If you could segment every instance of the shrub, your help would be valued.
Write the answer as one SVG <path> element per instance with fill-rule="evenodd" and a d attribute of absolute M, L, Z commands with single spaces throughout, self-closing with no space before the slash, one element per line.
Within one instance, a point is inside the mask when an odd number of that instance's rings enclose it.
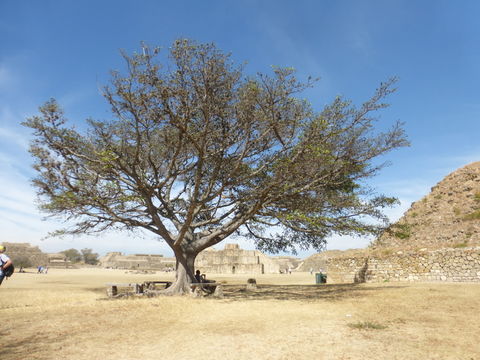
<path fill-rule="evenodd" d="M 73 248 L 71 249 L 65 250 L 60 253 L 63 253 L 70 262 L 75 263 L 82 261 L 82 257 L 81 253 L 77 250 Z"/>
<path fill-rule="evenodd" d="M 23 267 L 24 268 L 32 267 L 33 265 L 30 258 L 24 255 L 22 255 L 18 256 L 12 257 L 12 260 L 15 266 L 15 267 L 19 269 Z"/>
<path fill-rule="evenodd" d="M 465 220 L 480 220 L 480 209 L 477 210 L 469 214 L 464 217 Z"/>
<path fill-rule="evenodd" d="M 480 192 L 476 192 L 474 195 L 474 200 L 478 202 L 480 202 Z"/>
<path fill-rule="evenodd" d="M 411 226 L 408 224 L 397 224 L 395 225 L 394 226 L 394 231 L 393 233 L 395 237 L 402 239 L 406 239 L 410 237 L 411 233 Z"/>
<path fill-rule="evenodd" d="M 365 322 L 350 323 L 347 325 L 351 328 L 365 330 L 372 330 L 370 329 L 379 330 L 386 329 L 387 327 L 388 326 L 384 325 L 378 323 L 367 321 L 363 321 Z"/>
<path fill-rule="evenodd" d="M 383 256 L 387 257 L 393 254 L 393 250 L 391 249 L 382 249 L 380 253 L 381 256 Z"/>

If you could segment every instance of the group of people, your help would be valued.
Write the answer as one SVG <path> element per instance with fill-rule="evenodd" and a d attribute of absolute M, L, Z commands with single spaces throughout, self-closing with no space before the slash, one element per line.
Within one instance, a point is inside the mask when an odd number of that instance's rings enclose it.
<path fill-rule="evenodd" d="M 13 264 L 10 258 L 5 254 L 6 248 L 5 246 L 1 245 L 0 246 L 0 286 L 6 276 L 4 270 L 6 269 Z"/>

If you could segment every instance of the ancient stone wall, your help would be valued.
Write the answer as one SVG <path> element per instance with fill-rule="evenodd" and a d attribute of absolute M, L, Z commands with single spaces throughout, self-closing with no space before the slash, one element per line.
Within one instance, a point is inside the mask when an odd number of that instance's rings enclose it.
<path fill-rule="evenodd" d="M 441 281 L 480 282 L 480 161 L 466 165 L 448 175 L 431 189 L 430 193 L 412 205 L 399 221 L 392 225 L 366 249 L 358 252 L 333 254 L 328 257 L 328 282 L 393 281 Z"/>
<path fill-rule="evenodd" d="M 163 255 L 147 254 L 124 255 L 119 252 L 110 252 L 100 259 L 100 266 L 105 268 L 122 269 L 152 270 L 165 270 L 174 268 L 175 264 L 175 259 L 161 256 Z"/>
<path fill-rule="evenodd" d="M 48 255 L 47 253 L 48 260 L 48 264 L 45 264 L 50 267 L 57 268 L 70 268 L 76 266 L 71 263 L 63 253 L 49 253 Z"/>
<path fill-rule="evenodd" d="M 195 267 L 201 270 L 202 273 L 246 274 L 254 274 L 275 273 L 279 273 L 279 264 L 259 251 L 255 250 L 244 250 L 239 248 L 238 244 L 226 244 L 224 250 L 207 249 L 199 254 L 195 262 Z"/>
<path fill-rule="evenodd" d="M 327 282 L 332 283 L 372 282 L 395 281 L 440 282 L 480 282 L 480 247 L 466 248 L 411 251 L 406 252 L 400 251 L 390 254 L 383 254 L 365 251 L 351 256 L 341 256 L 327 259 Z"/>
<path fill-rule="evenodd" d="M 280 268 L 278 263 L 291 263 L 292 270 L 295 262 L 290 258 L 285 257 L 277 261 L 268 257 L 259 251 L 255 250 L 243 250 L 236 244 L 226 244 L 224 250 L 217 250 L 210 248 L 205 250 L 198 255 L 195 262 L 195 267 L 203 273 L 250 274 L 278 273 Z M 176 263 L 175 258 L 168 258 L 161 255 L 138 254 L 134 255 L 124 255 L 119 252 L 110 252 L 100 259 L 100 265 L 105 268 L 124 269 L 153 270 L 161 270 L 174 269 Z"/>
<path fill-rule="evenodd" d="M 364 282 L 365 278 L 364 277 L 366 264 L 368 265 L 368 257 L 367 252 L 348 256 L 331 257 L 327 259 L 327 283 L 351 283 Z"/>

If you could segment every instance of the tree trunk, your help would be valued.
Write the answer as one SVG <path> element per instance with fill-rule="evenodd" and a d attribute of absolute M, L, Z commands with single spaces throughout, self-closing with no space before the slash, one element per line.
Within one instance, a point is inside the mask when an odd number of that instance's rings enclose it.
<path fill-rule="evenodd" d="M 176 280 L 170 287 L 165 290 L 165 294 L 178 295 L 190 293 L 191 289 L 190 283 L 195 282 L 194 273 L 194 264 L 197 254 L 187 253 L 175 253 L 176 261 Z"/>

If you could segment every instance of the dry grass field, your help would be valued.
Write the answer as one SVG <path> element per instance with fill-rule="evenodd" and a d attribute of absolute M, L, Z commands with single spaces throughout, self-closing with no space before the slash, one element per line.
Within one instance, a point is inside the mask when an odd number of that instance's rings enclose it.
<path fill-rule="evenodd" d="M 48 275 L 29 273 L 17 273 L 0 287 L 0 353 L 2 359 L 17 360 L 66 359 L 70 360 L 191 359 L 436 359 L 480 359 L 480 284 L 416 284 L 394 283 L 351 285 L 314 285 L 314 276 L 307 273 L 257 276 L 258 290 L 254 292 L 245 292 L 246 276 L 211 276 L 217 280 L 226 282 L 224 299 L 180 297 L 106 299 L 105 282 L 142 282 L 149 279 L 168 279 L 174 275 L 161 273 L 149 275 L 133 274 L 118 270 L 91 269 L 65 270 L 51 269 Z"/>

